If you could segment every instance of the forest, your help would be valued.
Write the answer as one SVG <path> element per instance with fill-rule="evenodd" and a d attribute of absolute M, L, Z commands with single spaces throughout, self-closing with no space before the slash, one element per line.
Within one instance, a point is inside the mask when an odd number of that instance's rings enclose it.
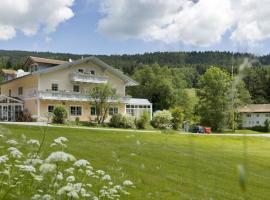
<path fill-rule="evenodd" d="M 198 83 L 199 77 L 205 73 L 211 66 L 217 67 L 222 69 L 230 74 L 232 73 L 232 65 L 234 70 L 234 74 L 237 75 L 241 63 L 243 63 L 244 59 L 248 58 L 252 66 L 244 70 L 242 77 L 246 88 L 250 92 L 252 103 L 266 103 L 270 102 L 270 55 L 258 56 L 247 53 L 239 53 L 210 51 L 208 52 L 159 52 L 139 54 L 130 55 L 126 54 L 120 55 L 94 55 L 107 63 L 121 70 L 128 75 L 139 81 L 141 85 L 137 87 L 128 89 L 129 94 L 136 97 L 143 97 L 148 98 L 155 103 L 155 109 L 161 109 L 169 107 L 177 101 L 184 101 L 177 98 L 186 88 L 198 88 Z M 7 68 L 18 69 L 23 68 L 25 60 L 29 56 L 35 56 L 63 60 L 75 60 L 83 57 L 92 56 L 87 54 L 81 55 L 65 53 L 38 52 L 22 51 L 16 51 L 0 50 L 0 68 Z"/>

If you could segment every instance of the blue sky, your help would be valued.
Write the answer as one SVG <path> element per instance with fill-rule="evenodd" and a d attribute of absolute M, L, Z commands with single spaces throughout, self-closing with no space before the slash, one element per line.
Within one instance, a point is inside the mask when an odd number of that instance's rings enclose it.
<path fill-rule="evenodd" d="M 177 3 L 184 0 L 177 1 L 169 0 L 170 5 L 160 1 L 160 6 L 155 2 L 155 11 L 161 8 L 168 7 L 169 13 L 161 13 L 159 17 L 153 14 L 143 14 L 146 12 L 151 12 L 152 5 L 144 5 L 141 0 L 135 1 L 129 1 L 129 4 L 120 0 L 67 0 L 69 4 L 56 5 L 60 7 L 66 7 L 72 11 L 74 16 L 69 16 L 57 24 L 55 30 L 47 32 L 39 29 L 38 31 L 28 34 L 18 23 L 25 23 L 28 19 L 26 16 L 24 22 L 10 22 L 16 30 L 16 35 L 1 40 L 1 26 L 0 29 L 0 49 L 15 50 L 40 51 L 63 52 L 82 54 L 130 54 L 160 51 L 203 51 L 207 50 L 251 52 L 257 54 L 267 54 L 270 50 L 269 46 L 268 32 L 264 32 L 265 38 L 255 32 L 248 37 L 240 31 L 233 27 L 238 25 L 231 19 L 224 18 L 219 15 L 215 18 L 219 21 L 200 21 L 194 25 L 190 25 L 191 28 L 177 29 L 165 29 L 163 25 L 155 19 L 171 17 L 176 21 L 181 15 L 177 14 L 173 9 L 173 3 Z M 190 18 L 193 22 L 200 9 L 195 7 L 199 3 L 193 2 L 192 5 L 182 5 L 186 17 L 190 15 Z M 230 13 L 225 2 L 220 12 L 224 11 L 225 15 Z M 37 24 L 41 27 L 45 26 L 43 21 L 30 21 Z M 175 35 L 171 30 L 182 31 L 187 33 Z M 208 1 L 210 14 L 212 8 L 210 4 L 214 0 L 201 0 Z M 124 10 L 130 10 L 126 12 L 118 10 L 118 4 Z M 181 27 L 185 21 L 181 20 L 177 26 Z M 106 1 L 105 10 L 101 11 L 101 7 Z M 211 22 L 216 26 L 211 30 Z M 225 30 L 223 26 L 229 26 Z M 243 30 L 248 26 L 244 26 L 241 30 Z M 0 16 L 0 26 L 1 24 L 1 14 Z M 189 20 L 185 26 L 189 25 Z M 156 27 L 161 28 L 156 31 Z M 134 8 L 134 11 L 129 9 Z M 41 9 L 40 13 L 44 12 Z M 121 1 L 123 5 L 120 5 Z"/>

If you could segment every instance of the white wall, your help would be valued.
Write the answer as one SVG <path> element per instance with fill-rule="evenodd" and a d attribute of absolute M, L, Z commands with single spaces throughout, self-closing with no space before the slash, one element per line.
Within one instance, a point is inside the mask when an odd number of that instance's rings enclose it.
<path fill-rule="evenodd" d="M 243 127 L 249 128 L 248 127 L 260 126 L 264 126 L 265 120 L 269 119 L 268 120 L 270 121 L 270 113 L 241 113 L 241 117 L 243 125 Z"/>

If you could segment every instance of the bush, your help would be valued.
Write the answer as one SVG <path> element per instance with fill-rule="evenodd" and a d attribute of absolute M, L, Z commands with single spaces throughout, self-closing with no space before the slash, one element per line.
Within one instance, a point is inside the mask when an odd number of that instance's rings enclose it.
<path fill-rule="evenodd" d="M 19 112 L 18 116 L 16 117 L 16 121 L 19 122 L 32 122 L 33 120 L 33 119 L 30 112 L 26 109 L 24 110 Z"/>
<path fill-rule="evenodd" d="M 170 128 L 172 124 L 171 122 L 173 118 L 172 119 L 172 115 L 170 111 L 166 110 L 161 110 L 163 111 L 156 111 L 153 116 L 153 120 L 152 123 L 155 128 L 166 129 L 166 128 Z"/>
<path fill-rule="evenodd" d="M 110 125 L 112 127 L 120 128 L 122 126 L 123 118 L 122 120 L 123 116 L 123 115 L 119 113 L 115 114 L 111 117 L 110 122 L 109 126 Z"/>
<path fill-rule="evenodd" d="M 41 141 L 34 139 L 28 139 L 24 136 L 15 140 L 8 134 L 5 135 L 6 131 L 1 136 L 0 146 L 2 146 L 0 159 L 1 163 L 1 172 L 0 177 L 2 181 L 0 183 L 1 188 L 0 195 L 0 199 L 6 199 L 13 200 L 18 199 L 47 200 L 88 199 L 122 199 L 124 195 L 128 195 L 130 189 L 135 187 L 130 180 L 125 180 L 117 183 L 108 173 L 100 169 L 95 169 L 88 160 L 80 158 L 76 159 L 72 154 L 66 152 L 68 139 L 64 137 L 55 138 L 50 145 L 51 149 L 46 146 L 41 146 L 45 143 L 43 138 Z"/>
<path fill-rule="evenodd" d="M 127 115 L 123 115 L 119 113 L 115 114 L 111 117 L 109 125 L 112 127 L 119 128 L 133 128 L 137 127 L 135 125 L 135 118 L 133 116 Z"/>
<path fill-rule="evenodd" d="M 173 118 L 172 121 L 172 125 L 175 130 L 179 130 L 179 129 L 182 125 L 184 117 L 184 113 L 182 108 L 178 107 L 174 107 L 176 108 L 171 109 L 172 117 Z"/>
<path fill-rule="evenodd" d="M 134 129 L 136 128 L 135 121 L 135 117 L 134 117 L 130 115 L 123 115 L 122 120 L 123 129 L 124 128 L 130 128 Z"/>
<path fill-rule="evenodd" d="M 75 118 L 75 123 L 76 125 L 80 125 L 80 118 L 78 117 Z"/>
<path fill-rule="evenodd" d="M 148 113 L 145 109 L 140 116 L 140 117 L 136 122 L 136 124 L 137 128 L 141 129 L 145 129 L 147 126 L 148 124 L 149 126 L 150 118 L 149 111 Z"/>
<path fill-rule="evenodd" d="M 56 123 L 63 124 L 65 121 L 67 117 L 67 111 L 65 107 L 66 106 L 61 105 L 57 105 L 54 109 L 53 112 L 54 116 L 53 118 L 53 122 Z"/>

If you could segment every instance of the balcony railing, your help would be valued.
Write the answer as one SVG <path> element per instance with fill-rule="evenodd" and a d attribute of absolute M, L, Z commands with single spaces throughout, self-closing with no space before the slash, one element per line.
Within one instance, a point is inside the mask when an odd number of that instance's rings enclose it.
<path fill-rule="evenodd" d="M 36 98 L 47 100 L 57 100 L 66 101 L 64 100 L 71 101 L 91 101 L 90 97 L 86 93 L 67 91 L 53 91 L 49 90 L 45 91 L 37 91 L 36 90 L 31 94 L 27 97 Z M 109 101 L 114 102 L 119 102 L 124 103 L 128 101 L 131 97 L 129 96 L 124 96 L 117 99 L 112 99 Z"/>
<path fill-rule="evenodd" d="M 95 75 L 91 74 L 87 74 L 76 72 L 70 74 L 71 81 L 75 82 L 92 83 L 107 83 L 108 81 L 108 77 L 104 76 Z"/>

